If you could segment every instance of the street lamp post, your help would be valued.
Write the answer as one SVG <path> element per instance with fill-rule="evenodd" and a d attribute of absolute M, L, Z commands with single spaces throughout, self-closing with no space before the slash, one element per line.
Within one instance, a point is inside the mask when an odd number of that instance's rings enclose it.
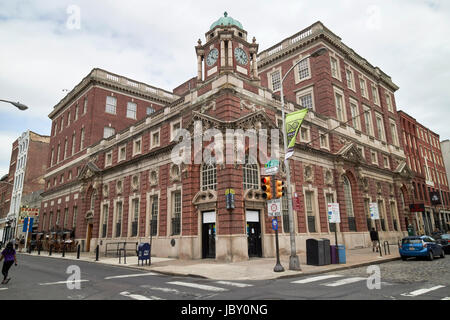
<path fill-rule="evenodd" d="M 14 102 L 6 100 L 4 100 L 0 99 L 0 101 L 12 104 L 13 105 L 19 109 L 19 110 L 23 111 L 29 108 L 25 105 L 19 102 Z"/>
<path fill-rule="evenodd" d="M 301 270 L 300 266 L 300 262 L 296 252 L 295 234 L 294 227 L 294 221 L 292 203 L 292 198 L 290 184 L 290 172 L 289 161 L 285 158 L 284 162 L 285 162 L 286 173 L 287 183 L 288 213 L 289 219 L 290 239 L 291 253 L 289 260 L 289 270 Z M 285 156 L 287 153 L 287 139 L 285 122 L 284 99 L 283 87 L 283 83 L 287 76 L 297 65 L 310 57 L 317 57 L 322 55 L 327 52 L 327 48 L 320 48 L 311 54 L 311 55 L 300 60 L 291 67 L 286 73 L 282 79 L 280 85 L 281 102 L 282 114 L 283 138 L 284 142 L 284 150 Z"/>

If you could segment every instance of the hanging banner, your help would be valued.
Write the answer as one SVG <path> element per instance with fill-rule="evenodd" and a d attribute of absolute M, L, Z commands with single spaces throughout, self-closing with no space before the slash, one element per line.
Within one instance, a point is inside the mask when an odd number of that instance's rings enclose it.
<path fill-rule="evenodd" d="M 287 139 L 287 152 L 285 156 L 286 160 L 291 157 L 294 153 L 294 148 L 297 136 L 302 123 L 309 109 L 305 108 L 305 109 L 300 110 L 286 115 L 286 132 L 285 132 Z"/>

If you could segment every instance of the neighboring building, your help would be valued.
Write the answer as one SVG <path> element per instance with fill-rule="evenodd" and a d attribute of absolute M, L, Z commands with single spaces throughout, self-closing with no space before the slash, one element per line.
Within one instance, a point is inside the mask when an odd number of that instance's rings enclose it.
<path fill-rule="evenodd" d="M 414 118 L 403 111 L 398 112 L 401 122 L 402 132 L 407 160 L 408 168 L 415 174 L 412 183 L 413 196 L 408 204 L 410 211 L 409 220 L 417 232 L 422 233 L 430 234 L 437 228 L 443 230 L 448 230 L 447 222 L 450 222 L 450 196 L 447 173 L 444 162 L 443 152 L 442 152 L 439 141 L 439 136 L 421 124 Z M 432 202 L 432 193 L 437 193 L 440 199 L 440 204 Z"/>
<path fill-rule="evenodd" d="M 205 34 L 206 44 L 199 40 L 196 48 L 198 72 L 196 76 L 177 87 L 173 94 L 96 68 L 59 103 L 49 115 L 53 122 L 49 168 L 45 176 L 46 186 L 41 207 L 42 217 L 40 231 L 71 230 L 87 252 L 99 244 L 102 252 L 108 242 L 127 241 L 131 242 L 146 241 L 152 236 L 152 255 L 190 259 L 205 258 L 233 261 L 257 257 L 271 257 L 275 255 L 274 234 L 260 187 L 260 172 L 267 159 L 260 156 L 252 161 L 218 164 L 221 153 L 213 148 L 206 133 L 219 137 L 229 130 L 241 130 L 251 136 L 251 129 L 279 130 L 281 117 L 281 104 L 277 95 L 283 74 L 298 60 L 323 47 L 329 49 L 326 54 L 299 65 L 284 83 L 288 112 L 305 107 L 311 108 L 297 140 L 294 156 L 290 159 L 292 191 L 298 194 L 301 203 L 294 213 L 295 232 L 299 250 L 304 250 L 307 238 L 329 238 L 334 242 L 334 225 L 328 224 L 327 203 L 339 202 L 342 223 L 338 227 L 338 239 L 349 248 L 370 246 L 369 229 L 374 225 L 370 218 L 371 203 L 378 207 L 381 218 L 376 225 L 383 240 L 398 241 L 406 232 L 405 210 L 401 198 L 407 196 L 412 175 L 406 166 L 394 94 L 398 88 L 386 74 L 359 56 L 321 23 L 317 23 L 259 54 L 257 40 L 247 41 L 247 33 L 239 22 L 225 15 L 213 24 Z M 193 139 L 189 141 L 185 131 L 185 152 L 192 151 L 189 163 L 174 163 L 172 151 L 181 146 L 174 140 L 180 128 L 185 128 Z M 287 199 L 283 199 L 284 208 L 280 223 L 280 247 L 282 253 L 289 253 L 289 222 L 286 209 Z M 226 208 L 225 190 L 235 189 L 235 208 L 230 210 Z M 250 137 L 245 140 L 244 150 L 247 155 L 258 142 Z M 233 149 L 226 151 L 226 156 L 235 157 L 240 153 L 232 138 Z M 130 103 L 135 103 L 132 120 L 125 115 Z M 87 105 L 87 111 L 80 115 L 78 105 Z M 279 177 L 287 178 L 283 164 Z M 203 161 L 208 154 L 214 155 L 209 161 Z M 155 112 L 146 112 L 150 104 Z M 278 140 L 269 142 L 270 149 Z"/>
<path fill-rule="evenodd" d="M 11 201 L 7 218 L 10 225 L 5 240 L 11 239 L 15 235 L 17 236 L 22 234 L 20 212 L 23 205 L 22 201 L 24 196 L 39 190 L 43 190 L 44 184 L 43 176 L 46 169 L 46 162 L 41 160 L 48 158 L 49 145 L 50 137 L 40 135 L 28 130 L 21 135 L 13 144 L 9 175 L 10 179 L 9 182 L 13 184 L 12 188 Z M 38 203 L 36 207 L 40 207 L 40 203 Z"/>
<path fill-rule="evenodd" d="M 7 215 L 9 211 L 12 188 L 12 185 L 8 178 L 8 173 L 0 179 L 0 240 L 3 244 L 5 242 L 6 230 L 5 230 L 8 226 L 8 222 Z"/>
<path fill-rule="evenodd" d="M 446 170 L 446 182 L 450 181 L 450 140 L 446 139 L 447 140 L 441 141 L 441 150 L 444 163 Z M 447 230 L 450 230 L 450 213 L 446 213 L 446 224 Z"/>

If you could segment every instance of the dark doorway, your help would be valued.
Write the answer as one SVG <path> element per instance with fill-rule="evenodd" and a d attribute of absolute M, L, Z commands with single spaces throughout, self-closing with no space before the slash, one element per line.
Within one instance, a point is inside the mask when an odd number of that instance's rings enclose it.
<path fill-rule="evenodd" d="M 215 238 L 216 232 L 215 223 L 203 223 L 202 234 L 202 247 L 203 251 L 202 256 L 204 258 L 215 258 Z"/>
<path fill-rule="evenodd" d="M 261 235 L 261 229 L 260 222 L 253 222 L 247 221 L 247 226 L 248 248 L 248 256 L 251 257 L 262 257 Z"/>

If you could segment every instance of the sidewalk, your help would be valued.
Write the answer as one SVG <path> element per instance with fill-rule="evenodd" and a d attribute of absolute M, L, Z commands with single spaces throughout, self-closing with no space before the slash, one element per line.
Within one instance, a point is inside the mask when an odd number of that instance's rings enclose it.
<path fill-rule="evenodd" d="M 371 248 L 367 248 L 346 250 L 346 264 L 334 264 L 322 266 L 306 265 L 306 254 L 300 254 L 300 263 L 301 271 L 294 271 L 288 270 L 289 264 L 289 256 L 284 256 L 280 257 L 281 263 L 285 270 L 284 272 L 274 272 L 273 270 L 276 263 L 276 258 L 253 258 L 246 261 L 225 263 L 226 262 L 218 262 L 212 259 L 190 260 L 186 260 L 152 257 L 150 266 L 146 265 L 138 265 L 138 261 L 136 256 L 127 257 L 125 265 L 122 257 L 120 265 L 118 258 L 106 257 L 103 255 L 99 255 L 99 261 L 95 262 L 95 254 L 91 253 L 82 253 L 79 260 L 131 268 L 155 272 L 168 275 L 189 276 L 194 276 L 217 280 L 264 280 L 298 276 L 318 274 L 328 272 L 387 262 L 400 259 L 397 247 L 391 246 L 391 254 L 380 256 L 379 253 L 374 253 Z M 47 252 L 42 251 L 40 256 L 60 259 L 69 259 L 76 260 L 76 253 L 66 253 L 65 257 L 63 258 L 61 253 L 54 253 L 50 257 Z M 33 251 L 30 255 L 37 256 L 37 252 Z"/>

